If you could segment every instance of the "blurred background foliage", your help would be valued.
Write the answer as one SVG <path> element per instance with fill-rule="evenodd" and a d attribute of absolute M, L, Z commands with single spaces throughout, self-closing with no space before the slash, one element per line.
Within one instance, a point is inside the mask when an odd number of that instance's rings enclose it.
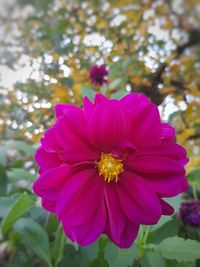
<path fill-rule="evenodd" d="M 177 215 L 163 220 L 149 232 L 145 228 L 138 238 L 137 254 L 134 247 L 130 250 L 121 251 L 103 239 L 89 248 L 80 248 L 73 246 L 63 238 L 54 216 L 47 215 L 39 206 L 31 191 L 31 185 L 38 174 L 33 159 L 34 152 L 45 129 L 49 128 L 54 118 L 53 109 L 54 103 L 69 102 L 82 106 L 82 97 L 86 95 L 92 99 L 96 92 L 101 92 L 113 98 L 119 98 L 130 92 L 144 93 L 159 107 L 163 121 L 167 121 L 175 126 L 177 133 L 177 141 L 187 149 L 190 159 L 187 169 L 188 176 L 191 186 L 184 198 L 198 198 L 200 194 L 200 39 L 200 5 L 198 0 L 116 0 L 93 0 L 1 0 L 0 5 L 0 152 L 0 218 L 1 222 L 0 265 L 4 267 L 41 266 L 100 266 L 131 266 L 137 255 L 144 256 L 140 264 L 136 260 L 133 266 L 164 266 L 185 267 L 200 266 L 195 260 L 199 258 L 196 254 L 184 260 L 176 257 L 184 251 L 176 251 L 176 256 L 168 250 L 163 251 L 167 245 L 183 243 L 182 237 L 199 240 L 199 229 L 183 226 Z M 109 83 L 101 86 L 93 85 L 89 78 L 89 71 L 92 65 L 106 65 L 109 72 L 108 77 Z M 190 246 L 190 252 L 197 250 L 199 243 L 188 243 L 186 252 Z M 155 245 L 171 237 L 176 239 L 166 241 L 160 247 Z M 177 212 L 182 198 L 176 198 Z M 148 233 L 149 247 L 145 239 Z"/>

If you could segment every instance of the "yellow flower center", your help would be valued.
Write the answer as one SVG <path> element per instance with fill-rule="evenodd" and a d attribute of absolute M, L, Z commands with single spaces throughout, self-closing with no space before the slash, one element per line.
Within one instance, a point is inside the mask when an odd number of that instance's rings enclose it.
<path fill-rule="evenodd" d="M 104 180 L 108 182 L 108 183 L 114 180 L 115 180 L 116 183 L 119 179 L 119 175 L 124 171 L 122 161 L 123 160 L 115 158 L 112 154 L 106 154 L 102 153 L 101 156 L 100 161 L 97 162 L 97 164 L 99 175 L 104 177 Z"/>

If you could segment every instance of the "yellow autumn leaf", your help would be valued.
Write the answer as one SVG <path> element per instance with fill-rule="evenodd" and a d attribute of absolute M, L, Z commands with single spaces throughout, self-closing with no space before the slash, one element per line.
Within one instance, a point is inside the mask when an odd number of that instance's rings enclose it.
<path fill-rule="evenodd" d="M 96 28 L 99 30 L 105 29 L 109 26 L 108 25 L 107 21 L 106 21 L 102 19 L 100 20 L 96 23 Z"/>
<path fill-rule="evenodd" d="M 80 68 L 82 69 L 74 69 L 71 75 L 72 79 L 77 83 L 84 83 L 88 81 L 89 79 L 89 71 L 86 69 Z"/>
<path fill-rule="evenodd" d="M 177 139 L 180 144 L 184 144 L 187 139 L 195 134 L 195 129 L 193 128 L 188 128 L 190 129 L 186 129 L 181 133 L 177 135 Z"/>
<path fill-rule="evenodd" d="M 134 76 L 131 78 L 131 82 L 137 85 L 140 85 L 142 81 L 141 79 L 142 78 L 138 76 Z"/>
<path fill-rule="evenodd" d="M 57 84 L 53 85 L 52 86 L 53 91 L 52 93 L 53 97 L 52 102 L 53 104 L 59 102 L 65 102 L 69 101 L 68 88 L 66 86 L 62 86 Z"/>
<path fill-rule="evenodd" d="M 200 163 L 200 156 L 196 155 L 197 156 L 190 156 L 190 159 L 187 165 L 186 166 L 186 173 L 189 173 L 195 170 L 195 169 L 199 169 Z"/>
<path fill-rule="evenodd" d="M 75 83 L 73 87 L 74 95 L 76 103 L 80 103 L 81 101 L 81 88 L 82 84 L 78 83 Z"/>
<path fill-rule="evenodd" d="M 113 7 L 120 7 L 130 4 L 134 3 L 133 2 L 132 0 L 116 0 L 118 1 L 114 0 L 111 0 L 110 3 L 111 3 Z"/>

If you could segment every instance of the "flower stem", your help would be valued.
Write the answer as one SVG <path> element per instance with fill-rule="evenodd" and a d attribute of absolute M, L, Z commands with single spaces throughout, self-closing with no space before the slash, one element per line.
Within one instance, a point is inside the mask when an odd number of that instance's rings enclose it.
<path fill-rule="evenodd" d="M 144 244 L 148 243 L 147 242 L 147 240 L 150 230 L 150 226 L 147 226 L 147 228 L 144 235 L 143 240 Z"/>
<path fill-rule="evenodd" d="M 140 267 L 141 266 L 140 263 L 140 259 L 139 258 L 135 260 L 132 266 L 133 267 Z"/>
<path fill-rule="evenodd" d="M 140 263 L 142 258 L 143 258 L 146 248 L 147 240 L 150 230 L 150 226 L 148 226 L 147 225 L 146 230 L 143 236 L 142 240 L 138 240 L 137 247 L 138 245 L 138 255 L 132 266 L 133 267 L 140 267 L 141 265 Z"/>
<path fill-rule="evenodd" d="M 51 214 L 52 213 L 48 212 L 44 225 L 44 227 L 47 231 L 48 224 Z"/>
<path fill-rule="evenodd" d="M 198 198 L 196 190 L 196 185 L 194 181 L 192 184 L 192 189 L 193 195 L 195 200 L 198 200 Z"/>

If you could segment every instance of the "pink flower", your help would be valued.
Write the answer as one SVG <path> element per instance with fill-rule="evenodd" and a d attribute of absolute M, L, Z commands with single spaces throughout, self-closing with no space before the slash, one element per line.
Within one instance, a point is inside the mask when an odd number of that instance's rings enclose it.
<path fill-rule="evenodd" d="M 182 203 L 180 209 L 180 216 L 184 224 L 186 224 L 195 227 L 199 228 L 200 226 L 200 200 L 190 200 Z"/>
<path fill-rule="evenodd" d="M 96 85 L 101 85 L 99 86 L 103 85 L 103 84 L 108 82 L 108 80 L 106 78 L 107 74 L 108 76 L 108 71 L 107 71 L 105 66 L 103 65 L 99 66 L 95 65 L 90 69 L 90 77 L 91 83 L 95 84 Z"/>
<path fill-rule="evenodd" d="M 40 167 L 40 176 L 33 185 L 34 192 L 42 198 L 42 205 L 47 211 L 55 212 L 58 219 L 62 224 L 66 235 L 72 240 L 84 246 L 93 242 L 103 233 L 107 234 L 110 239 L 120 247 L 125 248 L 130 247 L 137 235 L 140 224 L 149 225 L 157 223 L 162 214 L 167 215 L 173 214 L 173 208 L 162 199 L 172 197 L 186 190 L 188 186 L 183 166 L 188 162 L 184 148 L 175 143 L 175 132 L 173 127 L 165 123 L 161 123 L 158 108 L 143 95 L 135 94 L 130 94 L 119 100 L 108 100 L 103 95 L 97 94 L 93 104 L 86 96 L 83 109 L 69 104 L 59 104 L 55 106 L 56 122 L 52 127 L 47 130 L 35 155 L 36 160 Z"/>

